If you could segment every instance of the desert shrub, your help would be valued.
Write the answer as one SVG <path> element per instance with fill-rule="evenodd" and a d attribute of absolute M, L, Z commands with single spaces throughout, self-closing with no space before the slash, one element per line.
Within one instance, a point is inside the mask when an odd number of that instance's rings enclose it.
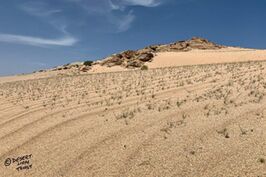
<path fill-rule="evenodd" d="M 86 66 L 91 66 L 93 62 L 94 61 L 88 61 L 90 60 L 84 62 L 85 67 Z"/>
<path fill-rule="evenodd" d="M 141 70 L 148 70 L 148 66 L 144 65 L 141 67 Z"/>
<path fill-rule="evenodd" d="M 263 158 L 259 158 L 259 162 L 261 163 L 265 163 L 265 159 Z"/>

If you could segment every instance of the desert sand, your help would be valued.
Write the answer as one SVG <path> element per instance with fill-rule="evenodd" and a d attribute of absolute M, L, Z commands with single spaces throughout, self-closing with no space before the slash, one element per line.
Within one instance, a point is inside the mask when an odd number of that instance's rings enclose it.
<path fill-rule="evenodd" d="M 144 71 L 138 70 L 127 70 L 119 67 L 111 68 L 96 65 L 89 74 L 67 74 L 67 71 L 38 73 L 26 75 L 0 78 L 0 176 L 7 177 L 85 177 L 89 176 L 102 177 L 114 176 L 121 177 L 238 177 L 266 177 L 266 79 L 266 50 L 231 48 L 216 50 L 194 50 L 187 52 L 166 52 L 158 53 L 151 63 L 147 63 L 149 69 Z M 8 158 L 12 159 L 24 155 L 32 155 L 29 161 L 32 165 L 32 169 L 17 170 L 17 163 L 6 164 Z"/>
<path fill-rule="evenodd" d="M 187 52 L 166 52 L 158 53 L 157 55 L 152 62 L 147 64 L 149 68 L 168 67 L 174 66 L 193 65 L 204 64 L 223 63 L 247 61 L 257 61 L 266 60 L 266 50 L 247 49 L 231 47 L 230 47 L 218 50 L 194 50 Z"/>

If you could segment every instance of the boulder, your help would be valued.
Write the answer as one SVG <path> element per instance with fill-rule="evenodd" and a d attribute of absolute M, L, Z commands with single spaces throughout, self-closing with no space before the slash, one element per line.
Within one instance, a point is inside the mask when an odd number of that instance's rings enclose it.
<path fill-rule="evenodd" d="M 127 50 L 129 51 L 126 51 L 120 54 L 124 57 L 124 58 L 129 59 L 133 58 L 136 54 L 136 52 L 132 50 Z"/>
<path fill-rule="evenodd" d="M 133 61 L 129 61 L 126 66 L 128 68 L 137 68 L 142 66 L 144 64 L 142 62 L 135 60 Z"/>
<path fill-rule="evenodd" d="M 140 54 L 137 58 L 139 60 L 143 62 L 146 62 L 151 61 L 154 56 L 152 53 L 144 53 Z"/>
<path fill-rule="evenodd" d="M 188 43 L 181 41 L 183 42 L 179 42 L 172 44 L 170 44 L 170 49 L 175 50 L 186 50 L 184 49 L 188 48 L 189 44 L 186 44 Z"/>
<path fill-rule="evenodd" d="M 111 57 L 110 57 L 102 62 L 101 65 L 108 65 L 106 66 L 111 67 L 117 65 L 121 65 L 123 63 L 123 59 L 119 57 L 121 56 L 119 55 L 115 55 Z"/>
<path fill-rule="evenodd" d="M 90 69 L 90 67 L 86 66 L 84 66 L 80 68 L 80 71 L 85 72 L 89 71 Z"/>
<path fill-rule="evenodd" d="M 159 46 L 157 45 L 153 45 L 149 47 L 152 51 L 156 51 L 157 50 Z"/>

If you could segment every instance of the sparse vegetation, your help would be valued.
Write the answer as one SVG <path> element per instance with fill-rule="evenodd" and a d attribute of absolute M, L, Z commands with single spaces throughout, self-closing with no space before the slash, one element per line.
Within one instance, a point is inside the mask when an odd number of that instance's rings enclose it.
<path fill-rule="evenodd" d="M 141 68 L 141 70 L 148 70 L 148 66 L 147 65 L 143 65 Z"/>
<path fill-rule="evenodd" d="M 259 160 L 258 161 L 263 164 L 265 163 L 265 159 L 263 158 L 259 158 Z"/>
<path fill-rule="evenodd" d="M 86 66 L 91 66 L 93 63 L 93 61 L 87 60 L 89 61 L 85 61 L 84 64 Z"/>
<path fill-rule="evenodd" d="M 2 131 L 3 149 L 7 151 L 18 146 L 17 144 L 8 144 L 12 140 L 11 133 L 21 145 L 30 140 L 34 144 L 45 143 L 45 147 L 53 149 L 56 142 L 47 143 L 46 136 L 49 141 L 52 133 L 62 144 L 57 144 L 55 148 L 61 148 L 69 152 L 64 146 L 72 146 L 74 142 L 80 145 L 80 150 L 87 152 L 88 147 L 93 146 L 89 153 L 96 158 L 104 158 L 95 152 L 110 152 L 106 148 L 114 149 L 115 153 L 119 154 L 121 149 L 126 152 L 121 159 L 131 159 L 127 162 L 132 169 L 139 164 L 138 168 L 152 164 L 156 167 L 157 156 L 153 154 L 153 150 L 159 150 L 168 154 L 161 153 L 159 158 L 172 157 L 165 164 L 173 164 L 173 169 L 179 167 L 189 173 L 192 165 L 197 169 L 200 165 L 199 157 L 206 161 L 206 163 L 224 165 L 232 158 L 237 159 L 247 152 L 257 152 L 249 154 L 259 169 L 265 166 L 264 150 L 265 146 L 263 131 L 265 127 L 266 62 L 245 62 L 243 63 L 217 64 L 196 66 L 189 66 L 149 69 L 144 72 L 140 70 L 132 70 L 124 72 L 77 75 L 62 75 L 54 77 L 0 83 L 1 113 L 1 120 L 3 131 L 7 126 L 11 127 L 10 133 Z M 146 160 L 135 158 L 140 151 L 145 156 L 152 155 L 151 163 L 141 163 Z M 48 151 L 53 155 L 63 155 L 58 151 Z M 12 113 L 8 114 L 8 110 L 14 106 Z M 245 164 L 244 160 L 240 159 L 238 163 Z M 47 123 L 48 127 L 44 127 L 42 123 Z M 176 158 L 182 159 L 177 164 Z M 128 153 L 135 156 L 127 157 Z M 93 150 L 98 148 L 103 148 L 98 151 Z M 33 135 L 32 130 L 38 132 Z M 36 156 L 43 160 L 36 152 Z M 109 157 L 108 153 L 103 156 Z M 219 152 L 219 157 L 215 158 Z M 80 143 L 83 139 L 87 140 Z M 21 136 L 25 132 L 25 136 Z"/>

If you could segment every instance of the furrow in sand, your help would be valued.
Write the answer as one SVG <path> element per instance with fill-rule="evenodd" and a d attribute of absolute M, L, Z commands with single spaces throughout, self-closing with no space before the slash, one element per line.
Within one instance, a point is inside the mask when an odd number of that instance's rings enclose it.
<path fill-rule="evenodd" d="M 148 164 L 149 174 L 146 168 L 147 176 L 159 176 L 163 175 L 172 176 L 193 176 L 201 174 L 200 176 L 207 176 L 203 170 L 208 170 L 208 173 L 220 163 L 227 159 L 236 154 L 237 150 L 242 149 L 241 147 L 237 146 L 233 149 L 226 150 L 220 151 L 218 146 L 216 150 L 214 149 L 207 149 L 206 145 L 214 143 L 216 141 L 216 143 L 222 145 L 218 141 L 222 141 L 226 138 L 217 139 L 217 133 L 216 131 L 222 128 L 239 123 L 246 119 L 248 119 L 247 115 L 252 115 L 257 112 L 265 109 L 264 107 L 262 108 L 258 108 L 254 110 L 250 110 L 237 115 L 219 122 L 215 124 L 213 122 L 205 123 L 201 126 L 197 125 L 197 131 L 189 131 L 189 126 L 193 126 L 193 119 L 189 121 L 187 127 L 182 129 L 182 132 L 173 132 L 174 136 L 170 134 L 168 142 L 154 142 L 153 143 L 147 142 L 153 145 L 154 149 L 151 148 L 151 146 L 142 146 L 129 156 L 125 166 L 122 166 L 120 176 L 138 176 L 137 169 L 139 168 L 138 164 L 141 158 L 141 154 L 148 159 L 148 157 L 156 157 L 150 152 L 155 151 L 159 153 L 164 153 L 160 159 L 155 159 L 151 160 L 153 164 Z M 191 161 L 197 154 L 197 149 L 203 147 L 204 155 L 198 158 L 204 159 L 204 162 L 200 161 L 200 159 Z M 160 170 L 161 166 L 157 166 L 156 162 L 162 161 L 163 159 L 167 159 L 167 161 L 164 161 L 166 169 L 161 169 Z M 187 137 L 187 141 L 178 141 L 178 136 Z M 177 153 L 173 155 L 173 150 L 177 151 Z M 156 168 L 158 172 L 162 172 L 158 174 L 155 170 Z M 171 155 L 167 152 L 167 148 Z M 165 154 L 166 158 L 162 158 Z M 225 148 L 228 144 L 225 143 Z M 197 134 L 198 131 L 202 133 Z M 255 144 L 250 145 L 254 147 Z M 193 113 L 197 113 L 194 110 Z M 177 134 L 181 134 L 176 137 Z M 214 166 L 208 165 L 210 164 Z"/>
<path fill-rule="evenodd" d="M 61 125 L 52 128 L 38 135 L 38 137 L 36 136 L 29 140 L 31 142 L 24 143 L 24 144 L 20 146 L 15 149 L 12 150 L 12 153 L 10 150 L 9 154 L 14 154 L 15 152 L 15 150 L 17 150 L 21 148 L 22 148 L 22 146 L 30 145 L 30 144 L 34 143 L 35 139 L 37 142 L 39 138 L 44 136 L 48 133 L 54 130 L 55 132 L 57 128 L 58 129 L 63 126 L 68 126 L 65 124 L 66 125 L 59 124 Z M 107 132 L 104 133 L 110 137 L 108 137 L 103 139 L 101 142 L 105 142 L 106 141 L 112 137 L 114 139 L 116 139 L 117 138 L 119 134 L 117 133 L 116 133 L 111 136 L 108 135 L 112 132 L 109 133 Z M 135 128 L 131 128 L 131 133 L 134 133 L 135 132 Z M 122 131 L 125 132 L 125 135 L 128 130 L 125 129 L 125 130 Z M 139 130 L 141 130 L 144 128 L 138 127 Z M 81 120 L 84 121 L 87 121 L 87 119 L 83 119 L 85 120 Z M 49 138 L 47 137 L 44 139 L 46 140 Z M 97 127 L 96 125 L 95 129 Z M 157 122 L 156 120 L 155 123 Z M 82 121 L 81 124 L 82 126 Z M 112 130 L 115 131 L 117 130 Z M 80 120 L 82 119 L 78 119 Z M 60 152 L 62 152 L 61 150 Z M 97 135 L 97 132 L 96 133 Z"/>
<path fill-rule="evenodd" d="M 0 98 L 1 99 L 3 100 L 1 104 L 0 105 L 1 108 L 0 113 L 3 114 L 1 113 L 8 109 L 11 109 L 14 105 L 11 103 L 2 98 Z"/>
<path fill-rule="evenodd" d="M 99 110 L 96 110 L 92 112 L 86 113 L 80 116 L 76 117 L 71 117 L 70 119 L 61 121 L 59 122 L 49 122 L 51 115 L 45 117 L 39 120 L 37 120 L 31 123 L 25 127 L 23 128 L 22 126 L 21 130 L 23 130 L 27 127 L 30 127 L 38 125 L 42 127 L 42 129 L 38 128 L 38 130 L 35 126 L 35 134 L 38 134 L 34 136 L 12 149 L 8 151 L 0 156 L 0 160 L 6 154 L 10 153 L 15 150 L 21 147 L 26 144 L 27 144 L 36 139 L 43 134 L 57 128 L 61 126 L 65 126 L 65 125 L 73 123 L 75 121 L 85 119 L 87 118 L 87 116 L 96 114 L 100 113 L 104 111 L 101 107 Z M 117 109 L 121 109 L 124 107 L 126 107 L 131 106 L 137 104 L 134 102 L 128 102 L 128 104 L 125 104 L 121 106 L 115 108 L 111 108 L 107 110 L 110 111 L 112 111 Z M 7 135 L 7 139 L 9 137 L 13 139 L 14 139 L 15 144 L 17 144 L 18 140 L 17 138 L 19 137 L 23 138 L 24 139 L 28 137 L 24 135 L 25 136 L 21 137 L 19 133 L 16 134 L 18 135 L 14 137 L 14 135 L 12 136 Z M 29 133 L 29 135 L 31 135 L 31 131 L 30 129 L 27 129 L 23 132 L 25 133 L 27 130 Z M 8 147 L 4 148 L 5 149 L 10 149 L 10 145 L 9 143 Z M 36 133 L 37 130 L 41 132 L 40 133 Z M 50 125 L 48 129 L 47 127 L 47 124 Z M 46 124 L 42 122 L 43 121 L 47 122 L 46 123 Z M 41 130 L 44 129 L 44 131 Z M 3 141 L 3 139 L 0 140 Z M 0 151 L 3 152 L 3 150 Z"/>
<path fill-rule="evenodd" d="M 58 129 L 62 126 L 59 126 L 55 127 L 51 129 L 50 129 L 47 131 L 42 133 L 37 137 L 33 139 L 37 141 L 39 137 L 43 136 L 49 132 L 53 131 L 54 130 Z M 25 143 L 24 146 L 28 145 L 33 143 L 33 141 L 31 138 L 30 143 Z M 21 145 L 19 148 L 22 149 L 23 149 Z M 12 154 L 16 152 L 14 151 L 13 151 Z M 45 139 L 50 139 L 48 137 Z M 84 121 L 87 121 L 85 118 Z M 73 124 L 73 123 L 74 122 L 70 123 Z M 67 126 L 66 124 L 65 126 Z M 57 140 L 59 140 L 58 138 Z M 47 146 L 46 144 L 45 146 Z"/>
<path fill-rule="evenodd" d="M 32 111 L 33 112 L 26 113 L 18 117 L 12 119 L 4 124 L 1 124 L 0 127 L 2 127 L 0 133 L 3 134 L 7 134 L 1 137 L 0 139 L 1 139 L 6 136 L 6 137 L 10 137 L 16 133 L 22 132 L 26 129 L 29 128 L 34 125 L 36 127 L 37 123 L 38 124 L 40 125 L 40 121 L 42 121 L 48 119 L 50 118 L 48 117 L 55 116 L 63 112 L 66 112 L 75 109 L 80 108 L 87 105 L 80 104 L 82 105 L 80 105 L 76 106 L 58 111 L 44 116 L 41 116 L 41 118 L 35 117 L 36 119 L 30 118 L 32 119 L 28 119 L 27 115 L 34 113 L 38 113 L 44 109 Z M 183 88 L 177 88 L 179 89 L 167 90 L 163 92 L 157 93 L 158 97 L 162 97 L 163 98 L 165 97 L 164 94 L 168 94 L 177 91 L 185 89 Z M 194 86 L 193 84 L 193 86 L 186 87 L 190 89 L 193 88 L 195 89 L 195 87 L 199 89 L 198 90 L 205 88 L 205 86 L 200 85 Z M 124 101 L 126 103 L 135 101 L 139 99 L 139 97 L 135 97 L 137 98 L 131 98 Z M 13 129 L 8 126 L 8 124 L 12 124 Z M 206 87 L 210 86 L 208 85 L 210 84 L 206 84 Z M 94 109 L 97 109 L 97 107 L 94 107 Z M 9 132 L 13 130 L 15 131 L 11 132 Z"/>
<path fill-rule="evenodd" d="M 23 111 L 17 114 L 10 116 L 11 115 L 4 115 L 1 117 L 0 118 L 1 121 L 5 121 L 6 122 L 2 122 L 0 125 L 1 126 L 6 126 L 6 123 L 13 123 L 13 121 L 17 121 L 17 118 L 27 115 L 34 113 L 38 111 L 43 111 L 48 109 L 46 108 L 37 109 L 35 108 L 38 108 L 39 107 L 34 107 L 35 109 L 33 111 L 32 108 L 33 105 L 30 105 L 31 109 L 31 111 L 27 111 L 23 110 Z M 89 99 L 94 99 L 94 100 L 98 97 L 99 97 L 98 95 L 97 97 L 93 97 Z M 9 111 L 8 112 L 9 114 L 12 113 L 14 113 Z M 6 116 L 7 120 L 3 119 L 4 118 L 5 118 Z M 79 107 L 83 105 L 78 105 L 80 106 L 76 106 Z M 42 105 L 38 106 L 41 107 L 42 107 Z M 11 107 L 14 109 L 14 106 Z M 35 103 L 34 106 L 36 105 Z M 58 108 L 58 105 L 57 106 Z"/>
<path fill-rule="evenodd" d="M 0 119 L 5 121 L 1 122 L 0 127 L 1 128 L 8 126 L 8 124 L 12 124 L 17 121 L 19 120 L 17 119 L 19 119 L 26 116 L 31 116 L 35 114 L 36 113 L 43 112 L 47 109 L 44 108 L 40 109 L 32 109 L 29 111 L 23 111 L 15 115 L 10 116 L 6 115 L 4 116 L 8 118 L 6 119 Z"/>
<path fill-rule="evenodd" d="M 24 114 L 17 117 L 15 117 L 7 122 L 4 123 L 0 125 L 1 129 L 0 132 L 0 134 L 4 134 L 2 133 L 1 132 L 3 132 L 7 135 L 0 137 L 0 139 L 14 135 L 16 133 L 22 132 L 26 129 L 41 123 L 40 121 L 42 121 L 50 118 L 51 117 L 58 115 L 61 113 L 65 113 L 69 111 L 84 107 L 86 107 L 86 104 L 79 104 L 81 105 L 70 107 L 71 108 L 62 109 L 58 111 L 48 114 L 44 116 L 39 117 L 31 115 L 34 113 L 39 113 L 46 110 L 46 109 L 35 110 L 30 112 L 24 113 Z M 12 126 L 13 126 L 15 131 L 13 131 L 12 133 L 12 128 L 7 124 L 12 124 Z M 33 118 L 29 119 L 30 118 L 26 117 L 30 115 L 31 117 L 35 117 L 36 119 Z M 93 107 L 93 109 L 96 109 L 101 107 Z M 18 127 L 15 126 L 17 123 Z M 11 132 L 7 132 L 10 131 L 11 131 Z M 28 122 L 30 123 L 27 123 Z"/>
<path fill-rule="evenodd" d="M 32 103 L 34 104 L 26 104 L 28 107 L 28 109 L 24 108 L 22 105 L 18 105 L 14 106 L 14 104 L 11 108 L 9 108 L 13 110 L 12 111 L 8 110 L 7 111 L 6 110 L 7 114 L 3 114 L 1 113 L 0 121 L 1 120 L 0 126 L 6 122 L 8 122 L 10 120 L 15 119 L 15 118 L 26 114 L 30 114 L 35 112 L 38 111 L 42 111 L 48 109 L 43 107 L 45 106 L 43 106 L 40 102 L 39 104 L 35 102 Z M 13 111 L 14 109 L 16 110 L 14 111 Z"/>
<path fill-rule="evenodd" d="M 31 126 L 35 125 L 35 126 L 39 124 L 39 125 L 43 125 L 41 123 L 42 120 L 46 121 L 53 115 L 57 114 L 58 112 L 55 113 L 51 115 L 48 115 L 40 119 L 37 119 L 37 120 L 25 125 L 25 126 L 22 127 L 18 130 L 12 133 L 14 133 L 14 134 L 10 133 L 12 134 L 7 134 L 6 137 L 7 138 L 12 136 L 10 135 L 14 135 L 16 132 L 20 138 L 19 132 L 24 130 L 26 129 L 27 132 L 27 129 L 26 128 L 30 128 Z M 173 91 L 171 91 L 166 91 L 159 94 L 163 94 L 171 92 Z M 180 89 L 181 88 L 177 89 L 175 90 L 182 90 L 182 88 Z M 189 87 L 193 87 L 195 86 L 191 86 Z M 133 102 L 132 104 L 134 104 Z M 16 135 L 15 137 L 17 137 Z M 46 119 L 47 117 L 47 120 Z M 25 131 L 24 132 L 25 134 Z"/>
<path fill-rule="evenodd" d="M 15 115 L 14 117 L 8 118 L 10 119 L 5 122 L 3 122 L 0 124 L 0 128 L 8 127 L 8 124 L 10 124 L 14 125 L 14 123 L 19 123 L 17 124 L 23 125 L 23 122 L 25 122 L 30 121 L 28 120 L 24 121 L 26 119 L 28 119 L 27 116 L 31 116 L 35 114 L 36 113 L 42 113 L 46 111 L 48 111 L 48 109 L 46 108 L 42 108 L 40 109 L 35 109 L 27 112 L 23 112 L 22 114 Z M 86 106 L 86 103 L 82 103 L 84 104 L 78 104 L 80 105 L 69 107 L 71 108 L 61 109 L 61 110 L 51 114 L 46 115 L 45 117 L 52 115 L 50 116 L 52 116 L 56 114 L 60 113 L 64 111 L 67 111 L 76 109 L 81 108 Z M 18 120 L 22 118 L 23 118 L 22 120 Z M 22 122 L 18 122 L 18 121 L 22 121 Z M 56 109 L 56 108 L 57 107 L 53 108 Z M 94 108 L 96 107 L 91 107 Z M 94 103 L 93 101 L 92 103 Z M 41 117 L 40 119 L 42 119 Z"/>
<path fill-rule="evenodd" d="M 137 125 L 129 126 L 129 128 L 123 129 L 107 137 L 93 145 L 88 147 L 80 153 L 74 159 L 69 162 L 63 167 L 58 170 L 53 176 L 61 176 L 59 175 L 68 176 L 76 176 L 94 174 L 94 176 L 108 176 L 119 175 L 119 166 L 122 166 L 129 153 L 133 150 L 139 147 L 139 144 L 143 144 L 144 142 L 154 138 L 159 134 L 163 123 L 167 122 L 173 116 L 178 116 L 182 112 L 176 112 L 166 116 L 157 116 L 148 122 L 146 121 L 142 122 L 138 121 Z M 98 162 L 98 160 L 103 158 L 105 159 L 104 163 Z M 70 169 L 76 169 L 80 169 L 74 172 Z M 127 140 L 131 139 L 130 140 L 130 144 L 127 144 Z M 122 142 L 128 145 L 127 146 L 123 146 Z M 112 154 L 108 153 L 112 148 Z M 130 150 L 126 150 L 127 147 Z M 90 170 L 86 169 L 90 167 Z"/>
<path fill-rule="evenodd" d="M 194 165 L 193 166 L 197 169 L 201 169 L 196 172 L 196 173 L 201 175 L 202 176 L 209 176 L 207 175 L 216 168 L 222 168 L 221 164 L 228 159 L 230 159 L 234 156 L 236 156 L 245 151 L 248 150 L 250 151 L 253 147 L 253 153 L 255 154 L 258 149 L 259 146 L 263 145 L 263 139 L 266 137 L 260 137 L 255 139 L 255 141 L 243 143 L 234 143 L 236 140 L 232 138 L 226 139 L 224 138 L 221 140 L 228 141 L 220 144 L 220 148 L 212 147 L 208 147 L 210 148 L 208 154 L 206 153 L 204 158 L 206 159 L 203 164 L 199 164 L 198 162 Z M 215 129 L 216 130 L 221 130 L 222 128 L 226 128 L 234 126 L 239 127 L 240 124 L 245 120 L 247 120 L 258 112 L 261 112 L 265 110 L 265 106 L 258 108 L 254 110 L 248 111 L 235 118 L 228 121 L 227 121 Z M 217 136 L 213 136 L 218 134 L 211 134 L 212 136 L 204 134 L 200 137 L 201 141 L 197 143 L 203 144 L 207 144 L 212 141 L 217 141 Z M 239 136 L 241 136 L 241 132 L 239 129 Z M 257 163 L 256 159 L 254 159 L 254 163 Z M 237 160 L 242 161 L 242 158 Z M 243 165 L 242 167 L 238 167 L 243 169 Z"/>

